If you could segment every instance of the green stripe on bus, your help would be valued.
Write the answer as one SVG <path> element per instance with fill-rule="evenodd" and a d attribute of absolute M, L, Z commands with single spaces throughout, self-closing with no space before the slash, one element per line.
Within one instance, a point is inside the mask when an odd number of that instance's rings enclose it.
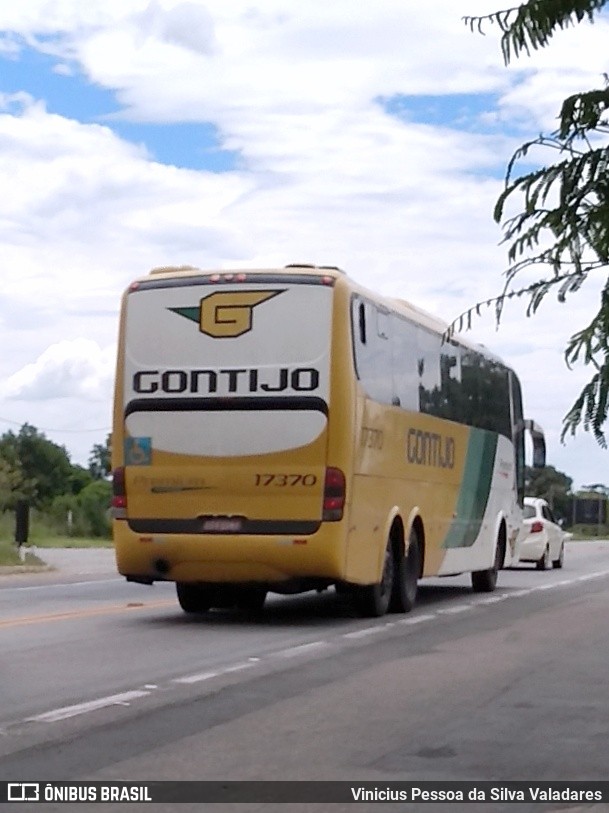
<path fill-rule="evenodd" d="M 497 435 L 486 431 L 471 428 L 470 432 L 462 481 L 456 508 L 456 516 L 451 525 L 444 542 L 443 548 L 470 547 L 478 536 L 490 492 L 497 445 Z"/>

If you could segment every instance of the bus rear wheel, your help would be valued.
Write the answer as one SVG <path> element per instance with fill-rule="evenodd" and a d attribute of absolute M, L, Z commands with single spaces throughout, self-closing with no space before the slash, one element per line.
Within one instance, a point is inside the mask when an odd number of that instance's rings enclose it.
<path fill-rule="evenodd" d="M 181 582 L 176 582 L 176 589 L 178 601 L 183 611 L 189 614 L 199 614 L 207 612 L 212 607 L 212 596 L 207 588 L 201 585 L 197 584 Z"/>
<path fill-rule="evenodd" d="M 475 592 L 494 592 L 497 582 L 499 570 L 503 567 L 505 552 L 505 533 L 503 529 L 497 541 L 495 553 L 495 559 L 492 567 L 486 570 L 471 572 L 472 587 Z"/>
<path fill-rule="evenodd" d="M 373 585 L 355 586 L 354 591 L 354 604 L 360 616 L 367 617 L 380 617 L 386 614 L 389 608 L 393 587 L 396 567 L 395 556 L 392 543 L 390 538 L 386 546 L 381 581 Z"/>
<path fill-rule="evenodd" d="M 406 555 L 396 554 L 395 571 L 392 591 L 389 608 L 391 612 L 405 613 L 411 611 L 415 603 L 418 587 L 418 581 L 421 565 L 421 552 L 417 531 L 413 528 L 410 533 L 408 549 Z"/>
<path fill-rule="evenodd" d="M 238 609 L 242 611 L 256 613 L 262 610 L 267 594 L 267 589 L 256 587 L 243 587 L 236 590 L 236 604 Z"/>

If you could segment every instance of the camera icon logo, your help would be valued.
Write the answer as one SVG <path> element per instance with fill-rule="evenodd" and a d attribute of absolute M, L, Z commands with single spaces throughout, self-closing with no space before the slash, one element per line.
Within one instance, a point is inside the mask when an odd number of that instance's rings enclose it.
<path fill-rule="evenodd" d="M 28 782 L 16 783 L 12 783 L 8 783 L 7 797 L 8 801 L 26 802 L 35 801 L 39 801 L 39 783 Z"/>

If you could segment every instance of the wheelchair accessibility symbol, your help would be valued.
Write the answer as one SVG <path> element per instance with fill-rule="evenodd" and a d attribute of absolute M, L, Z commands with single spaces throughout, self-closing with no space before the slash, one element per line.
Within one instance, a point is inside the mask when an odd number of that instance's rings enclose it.
<path fill-rule="evenodd" d="M 152 445 L 150 437 L 127 437 L 124 442 L 124 453 L 125 465 L 151 465 L 152 461 Z"/>

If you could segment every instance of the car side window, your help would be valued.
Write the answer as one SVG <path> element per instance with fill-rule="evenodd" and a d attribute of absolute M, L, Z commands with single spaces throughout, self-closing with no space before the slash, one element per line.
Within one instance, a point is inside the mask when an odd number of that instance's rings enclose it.
<path fill-rule="evenodd" d="M 547 506 L 542 506 L 542 511 L 544 518 L 554 523 L 555 521 L 552 513 L 549 507 Z"/>

